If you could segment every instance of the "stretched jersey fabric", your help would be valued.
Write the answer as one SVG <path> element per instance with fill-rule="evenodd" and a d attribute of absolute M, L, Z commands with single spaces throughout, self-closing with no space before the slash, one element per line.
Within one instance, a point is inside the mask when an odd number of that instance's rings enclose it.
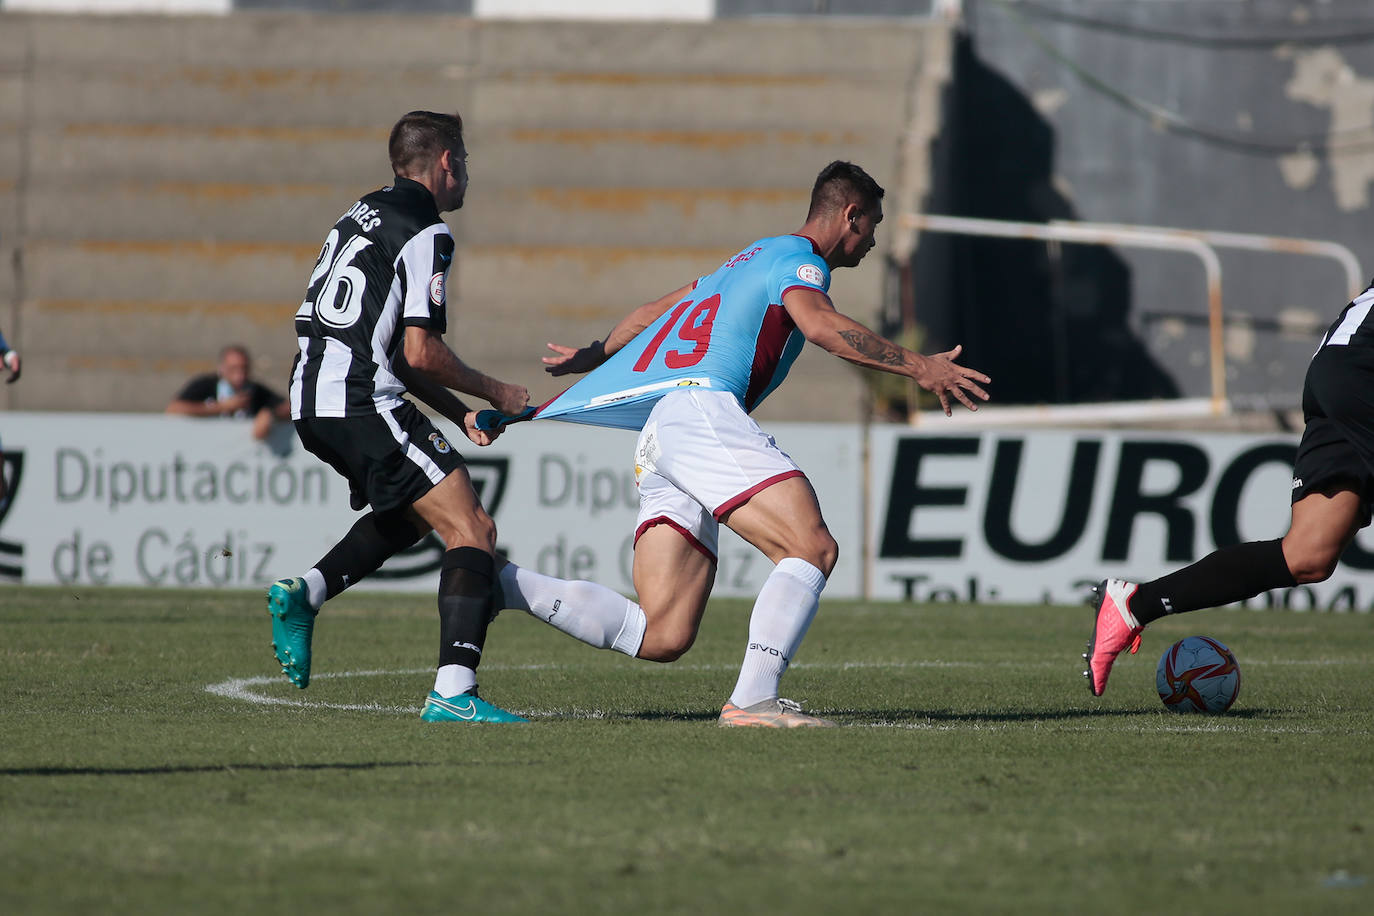
<path fill-rule="evenodd" d="M 331 229 L 309 278 L 307 296 L 294 317 L 299 349 L 292 367 L 290 391 L 293 418 L 370 416 L 399 406 L 404 387 L 393 371 L 393 361 L 403 342 L 405 326 L 416 326 L 442 333 L 446 330 L 446 281 L 454 250 L 453 236 L 441 218 L 429 189 L 414 181 L 397 176 L 392 185 L 366 195 L 351 206 Z"/>
<path fill-rule="evenodd" d="M 806 341 L 781 303 L 787 291 L 799 287 L 828 291 L 831 271 L 810 239 L 792 234 L 756 241 L 694 284 L 691 295 L 668 310 L 600 366 L 533 413 L 533 417 L 640 430 L 658 399 L 678 387 L 699 386 L 732 393 L 747 413 L 753 410 L 782 382 Z"/>
<path fill-rule="evenodd" d="M 1374 283 L 1365 291 L 1348 303 L 1337 318 L 1331 325 L 1319 344 L 1318 351 L 1324 346 L 1374 346 L 1374 317 L 1370 314 L 1374 306 Z"/>

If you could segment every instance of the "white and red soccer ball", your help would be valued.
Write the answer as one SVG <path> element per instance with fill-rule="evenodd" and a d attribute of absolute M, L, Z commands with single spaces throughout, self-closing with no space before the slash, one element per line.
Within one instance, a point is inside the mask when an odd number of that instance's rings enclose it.
<path fill-rule="evenodd" d="M 1222 713 L 1229 709 L 1239 694 L 1241 675 L 1234 653 L 1221 642 L 1206 636 L 1190 636 L 1175 643 L 1162 655 L 1157 666 L 1156 683 L 1159 696 L 1168 709 L 1178 712 Z"/>

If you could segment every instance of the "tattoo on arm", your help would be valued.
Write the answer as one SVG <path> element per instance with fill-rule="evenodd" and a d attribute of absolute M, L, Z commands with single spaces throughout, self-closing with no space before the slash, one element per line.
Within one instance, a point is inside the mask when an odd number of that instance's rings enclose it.
<path fill-rule="evenodd" d="M 905 362 L 902 348 L 888 342 L 866 331 L 848 329 L 839 331 L 840 337 L 855 351 L 883 365 L 890 366 L 903 366 Z"/>

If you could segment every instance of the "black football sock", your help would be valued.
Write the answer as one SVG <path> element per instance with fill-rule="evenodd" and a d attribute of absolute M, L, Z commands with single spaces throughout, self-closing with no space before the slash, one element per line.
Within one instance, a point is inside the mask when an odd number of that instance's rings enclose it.
<path fill-rule="evenodd" d="M 1225 605 L 1250 598 L 1265 591 L 1297 585 L 1283 554 L 1281 539 L 1246 543 L 1220 548 L 1192 565 L 1140 586 L 1130 602 L 1130 608 L 1142 626 L 1165 615 Z"/>
<path fill-rule="evenodd" d="M 449 665 L 459 665 L 476 671 L 479 663 L 491 614 L 494 562 L 491 554 L 474 547 L 459 547 L 446 551 L 443 557 L 439 585 L 438 605 L 441 623 L 441 641 L 438 664 L 440 668 Z"/>
<path fill-rule="evenodd" d="M 325 601 L 332 598 L 377 570 L 391 556 L 414 545 L 421 538 L 421 533 L 403 511 L 392 511 L 380 513 L 373 511 L 359 519 L 346 535 L 314 566 L 324 577 L 326 589 Z"/>

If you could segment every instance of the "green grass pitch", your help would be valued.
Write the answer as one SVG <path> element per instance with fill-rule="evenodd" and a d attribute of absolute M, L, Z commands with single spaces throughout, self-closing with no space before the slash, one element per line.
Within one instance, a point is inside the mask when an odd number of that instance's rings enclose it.
<path fill-rule="evenodd" d="M 933 606 L 825 601 L 783 691 L 845 727 L 785 732 L 718 729 L 713 720 L 733 685 L 746 634 L 747 602 L 717 601 L 709 608 L 698 643 L 679 663 L 658 666 L 587 648 L 518 612 L 506 611 L 490 630 L 481 683 L 488 699 L 536 718 L 530 726 L 423 725 L 417 713 L 431 682 L 438 621 L 431 597 L 349 593 L 324 609 L 316 631 L 314 683 L 299 692 L 275 672 L 263 596 L 255 593 L 0 587 L 0 912 L 133 914 L 624 913 L 1353 913 L 1374 911 L 1374 620 L 1370 616 L 1213 610 L 1160 621 L 1147 632 L 1141 655 L 1120 660 L 1105 698 L 1092 699 L 1079 671 L 1091 615 L 1085 607 Z M 1172 640 L 1196 633 L 1217 637 L 1235 649 L 1244 673 L 1240 698 L 1228 716 L 1199 718 L 1166 712 L 1153 692 L 1155 661 Z"/>

